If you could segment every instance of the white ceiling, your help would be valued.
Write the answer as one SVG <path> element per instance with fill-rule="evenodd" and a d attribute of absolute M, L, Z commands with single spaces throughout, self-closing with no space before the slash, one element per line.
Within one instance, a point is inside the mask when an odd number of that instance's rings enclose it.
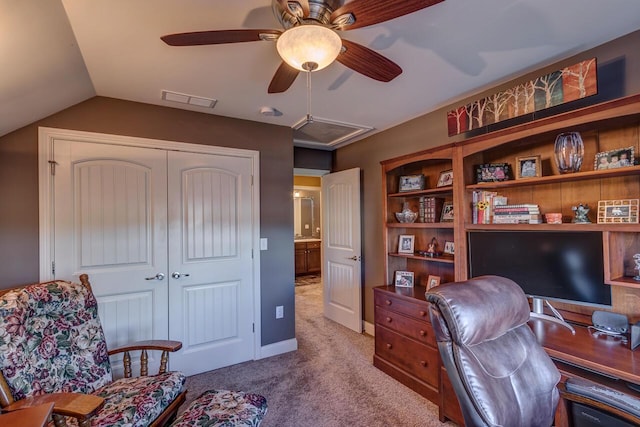
<path fill-rule="evenodd" d="M 162 35 L 179 32 L 231 29 L 281 29 L 268 0 L 0 0 L 0 56 L 3 65 L 0 80 L 0 136 L 96 95 L 110 97 L 292 127 L 307 114 L 306 81 L 302 73 L 289 90 L 281 94 L 267 94 L 267 87 L 280 62 L 273 42 L 253 42 L 211 46 L 171 47 L 159 40 Z M 312 75 L 311 111 L 314 117 L 375 128 L 364 137 L 434 110 L 480 90 L 640 29 L 640 0 L 447 0 L 437 5 L 385 23 L 339 33 L 344 38 L 370 47 L 403 67 L 403 73 L 390 83 L 380 83 L 336 63 Z M 214 110 L 162 100 L 162 90 L 218 99 Z M 263 116 L 258 110 L 268 105 L 284 113 L 279 116 Z"/>

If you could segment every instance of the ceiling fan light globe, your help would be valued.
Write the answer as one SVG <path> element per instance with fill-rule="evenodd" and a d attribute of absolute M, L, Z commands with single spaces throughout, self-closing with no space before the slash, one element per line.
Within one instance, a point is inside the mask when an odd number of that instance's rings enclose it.
<path fill-rule="evenodd" d="M 276 46 L 279 54 L 285 62 L 295 69 L 302 71 L 310 71 L 304 67 L 304 63 L 313 63 L 318 65 L 312 71 L 317 71 L 322 69 L 331 64 L 336 58 L 340 52 L 342 47 L 342 41 L 336 32 L 326 27 L 319 25 L 308 24 L 294 27 L 287 30 L 278 37 Z"/>

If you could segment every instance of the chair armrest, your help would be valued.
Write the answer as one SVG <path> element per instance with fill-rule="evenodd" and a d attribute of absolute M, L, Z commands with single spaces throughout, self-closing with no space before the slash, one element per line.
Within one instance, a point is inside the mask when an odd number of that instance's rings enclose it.
<path fill-rule="evenodd" d="M 182 348 L 182 343 L 178 341 L 164 340 L 149 340 L 147 341 L 140 341 L 116 348 L 107 352 L 109 356 L 120 353 L 124 353 L 123 357 L 124 377 L 129 378 L 132 376 L 130 351 L 134 351 L 141 350 L 140 361 L 140 376 L 148 376 L 148 359 L 147 350 L 155 350 L 162 351 L 159 370 L 158 374 L 166 373 L 169 352 L 174 352 Z"/>
<path fill-rule="evenodd" d="M 163 351 L 174 352 L 182 348 L 182 343 L 178 341 L 166 340 L 147 340 L 145 341 L 139 341 L 122 346 L 118 347 L 108 351 L 108 353 L 110 356 L 115 354 L 132 351 L 143 350 L 156 350 Z"/>
<path fill-rule="evenodd" d="M 70 416 L 76 418 L 81 421 L 88 419 L 97 413 L 100 408 L 104 405 L 104 399 L 100 397 L 92 395 L 76 393 L 51 393 L 42 395 L 29 397 L 15 402 L 3 408 L 3 411 L 9 412 L 44 404 L 54 403 L 53 413 L 64 416 Z"/>

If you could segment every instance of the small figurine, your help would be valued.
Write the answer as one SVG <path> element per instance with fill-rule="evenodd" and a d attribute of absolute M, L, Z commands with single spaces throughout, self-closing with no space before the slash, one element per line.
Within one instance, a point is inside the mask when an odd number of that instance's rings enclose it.
<path fill-rule="evenodd" d="M 638 274 L 632 278 L 635 279 L 633 280 L 640 281 L 640 253 L 636 254 L 633 257 L 635 264 L 635 270 L 639 271 L 638 272 Z"/>
<path fill-rule="evenodd" d="M 431 257 L 435 257 L 437 254 L 437 249 L 438 243 L 435 237 L 433 237 L 427 248 L 427 256 Z"/>
<path fill-rule="evenodd" d="M 584 204 L 580 204 L 577 206 L 571 207 L 575 214 L 575 217 L 572 222 L 575 223 L 591 223 L 587 215 L 590 209 L 589 210 L 588 204 L 582 205 Z"/>

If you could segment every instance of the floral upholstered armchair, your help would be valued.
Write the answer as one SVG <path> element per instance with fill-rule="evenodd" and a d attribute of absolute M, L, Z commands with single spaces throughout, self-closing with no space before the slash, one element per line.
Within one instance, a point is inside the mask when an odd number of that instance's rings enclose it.
<path fill-rule="evenodd" d="M 57 426 L 63 426 L 66 420 L 72 425 L 89 426 L 160 426 L 169 424 L 175 417 L 178 407 L 185 401 L 184 374 L 177 372 L 166 372 L 168 353 L 180 349 L 181 343 L 173 341 L 146 341 L 108 351 L 97 311 L 97 303 L 90 287 L 87 275 L 81 275 L 81 284 L 64 281 L 56 281 L 35 284 L 8 291 L 0 291 L 0 382 L 0 407 L 4 412 L 44 403 L 54 402 L 53 417 Z M 154 376 L 147 376 L 147 350 L 162 350 L 160 372 Z M 125 378 L 113 380 L 109 356 L 124 353 Z M 141 377 L 131 377 L 131 364 L 130 351 L 141 350 Z"/>

